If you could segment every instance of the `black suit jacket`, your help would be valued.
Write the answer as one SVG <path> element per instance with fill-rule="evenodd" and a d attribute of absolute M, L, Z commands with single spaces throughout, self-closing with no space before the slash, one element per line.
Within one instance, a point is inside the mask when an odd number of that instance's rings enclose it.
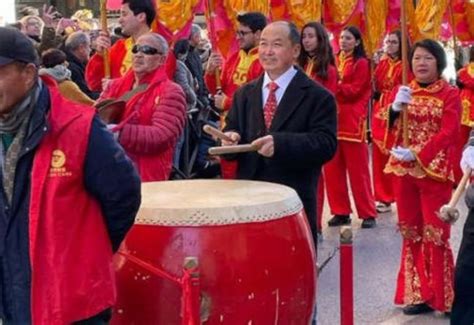
<path fill-rule="evenodd" d="M 241 135 L 241 143 L 248 143 L 267 134 L 271 134 L 274 139 L 274 157 L 266 158 L 254 152 L 224 157 L 229 160 L 238 159 L 237 178 L 267 181 L 286 185 L 294 188 L 302 200 L 314 235 L 316 230 L 316 207 L 315 192 L 322 165 L 331 159 L 335 153 L 337 144 L 336 131 L 336 105 L 334 97 L 327 90 L 310 79 L 299 69 L 285 92 L 276 110 L 270 129 L 267 132 L 264 121 L 262 93 L 263 76 L 239 88 L 234 95 L 232 107 L 227 117 L 225 131 L 235 131 Z"/>

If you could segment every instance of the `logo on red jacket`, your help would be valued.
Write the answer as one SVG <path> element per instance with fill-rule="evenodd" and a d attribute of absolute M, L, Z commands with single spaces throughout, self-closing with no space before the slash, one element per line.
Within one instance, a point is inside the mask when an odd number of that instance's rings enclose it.
<path fill-rule="evenodd" d="M 67 170 L 65 166 L 67 159 L 65 153 L 61 150 L 57 149 L 53 151 L 51 161 L 51 166 L 49 174 L 50 177 L 57 177 L 72 176 L 72 173 L 68 171 Z"/>

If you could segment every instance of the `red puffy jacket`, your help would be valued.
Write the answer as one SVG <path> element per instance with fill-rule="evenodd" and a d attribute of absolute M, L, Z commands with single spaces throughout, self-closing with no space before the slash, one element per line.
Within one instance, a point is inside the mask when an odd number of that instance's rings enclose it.
<path fill-rule="evenodd" d="M 184 93 L 180 86 L 169 80 L 164 69 L 158 69 L 143 79 L 140 83 L 148 83 L 147 89 L 135 95 L 127 102 L 125 112 L 119 125 L 116 129 L 120 131 L 119 141 L 136 165 L 143 182 L 167 180 L 171 172 L 173 156 L 177 141 L 184 127 L 186 112 L 186 102 Z M 118 98 L 132 89 L 135 79 L 134 72 L 131 70 L 122 77 L 111 82 L 110 86 L 104 92 L 100 99 L 111 98 Z"/>

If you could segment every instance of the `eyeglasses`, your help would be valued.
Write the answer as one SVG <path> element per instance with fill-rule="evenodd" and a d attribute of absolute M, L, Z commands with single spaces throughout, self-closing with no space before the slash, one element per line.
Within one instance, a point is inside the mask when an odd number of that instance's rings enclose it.
<path fill-rule="evenodd" d="M 147 45 L 134 45 L 132 49 L 132 53 L 136 55 L 139 51 L 140 52 L 146 55 L 155 55 L 160 54 L 158 55 L 162 55 L 164 54 L 157 49 Z"/>
<path fill-rule="evenodd" d="M 236 30 L 236 35 L 240 37 L 243 37 L 249 34 L 253 33 L 253 31 L 244 31 L 238 30 L 237 32 Z"/>

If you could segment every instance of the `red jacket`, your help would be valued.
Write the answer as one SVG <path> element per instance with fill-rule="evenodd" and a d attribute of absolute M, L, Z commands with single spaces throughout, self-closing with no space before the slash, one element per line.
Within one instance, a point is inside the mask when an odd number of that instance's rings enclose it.
<path fill-rule="evenodd" d="M 389 130 L 388 119 L 388 113 L 391 103 L 389 101 L 392 90 L 402 84 L 402 64 L 401 60 L 394 60 L 387 56 L 384 56 L 374 71 L 375 90 L 380 93 L 380 98 L 375 103 L 373 109 L 371 122 L 372 136 L 374 142 L 381 150 L 387 154 L 389 149 L 393 146 L 394 138 L 393 131 Z"/>
<path fill-rule="evenodd" d="M 458 80 L 463 86 L 460 93 L 462 107 L 461 120 L 461 124 L 470 127 L 474 127 L 474 63 L 470 63 L 470 64 L 458 71 Z"/>
<path fill-rule="evenodd" d="M 121 39 L 114 43 L 114 45 L 109 49 L 110 63 L 110 72 L 111 74 L 110 79 L 114 79 L 119 78 L 126 74 L 130 69 L 132 65 L 132 50 L 134 43 L 133 39 L 130 37 L 126 39 Z M 104 63 L 103 56 L 97 52 L 90 59 L 86 67 L 85 78 L 89 88 L 93 91 L 102 91 L 102 80 L 105 74 L 104 69 Z M 171 50 L 168 54 L 165 65 L 167 74 L 170 78 L 173 78 L 176 66 L 176 59 Z"/>
<path fill-rule="evenodd" d="M 263 73 L 263 69 L 258 59 L 258 48 L 253 48 L 247 54 L 244 50 L 240 50 L 229 56 L 224 65 L 221 74 L 221 83 L 222 91 L 226 96 L 224 103 L 224 110 L 227 111 L 230 109 L 232 103 L 232 99 L 235 92 L 242 84 L 257 78 Z M 205 73 L 205 81 L 210 93 L 215 94 L 217 89 L 215 74 L 211 74 Z"/>
<path fill-rule="evenodd" d="M 453 180 L 453 163 L 459 163 L 454 161 L 453 150 L 457 140 L 459 129 L 459 114 L 461 105 L 458 88 L 449 85 L 445 80 L 441 79 L 423 89 L 414 79 L 409 85 L 413 90 L 411 103 L 407 107 L 408 143 L 408 147 L 415 154 L 416 160 L 409 162 L 402 162 L 390 156 L 389 160 L 385 168 L 385 173 L 393 173 L 399 177 L 408 174 L 417 178 L 429 177 L 438 181 Z M 401 125 L 401 117 L 395 123 L 396 140 L 395 145 L 404 146 Z M 390 101 L 393 101 L 398 90 L 398 87 L 393 90 Z"/>
<path fill-rule="evenodd" d="M 339 75 L 339 81 L 336 96 L 338 111 L 338 139 L 355 142 L 361 142 L 365 141 L 366 123 L 368 104 L 371 95 L 370 78 L 370 69 L 368 60 L 364 58 L 360 58 L 355 61 L 352 56 L 344 58 L 342 53 L 336 57 L 337 68 Z"/>
<path fill-rule="evenodd" d="M 69 324 L 75 321 L 88 318 L 113 305 L 116 296 L 112 263 L 112 249 L 100 205 L 85 189 L 83 169 L 91 124 L 95 113 L 92 109 L 65 101 L 54 87 L 49 87 L 51 98 L 51 110 L 49 115 L 50 129 L 43 139 L 36 152 L 31 175 L 31 190 L 29 220 L 29 244 L 31 267 L 31 308 L 33 324 L 55 325 Z M 83 240 L 78 240 L 78 236 L 84 236 Z"/>
<path fill-rule="evenodd" d="M 124 114 L 121 121 L 115 131 L 120 131 L 119 141 L 136 166 L 143 182 L 168 180 L 171 171 L 173 156 L 177 140 L 182 133 L 185 124 L 186 104 L 185 96 L 181 87 L 168 79 L 164 69 L 159 69 L 141 81 L 149 84 L 146 90 L 135 95 L 127 102 Z M 117 98 L 131 90 L 135 81 L 134 72 L 131 70 L 121 78 L 112 81 L 109 87 L 104 92 L 100 99 Z"/>
<path fill-rule="evenodd" d="M 328 90 L 334 95 L 337 91 L 338 76 L 336 67 L 330 64 L 328 67 L 327 75 L 328 73 L 327 79 L 323 79 L 316 74 L 313 70 L 313 63 L 311 62 L 305 65 L 304 69 L 307 75 L 312 79 L 320 84 Z"/>

